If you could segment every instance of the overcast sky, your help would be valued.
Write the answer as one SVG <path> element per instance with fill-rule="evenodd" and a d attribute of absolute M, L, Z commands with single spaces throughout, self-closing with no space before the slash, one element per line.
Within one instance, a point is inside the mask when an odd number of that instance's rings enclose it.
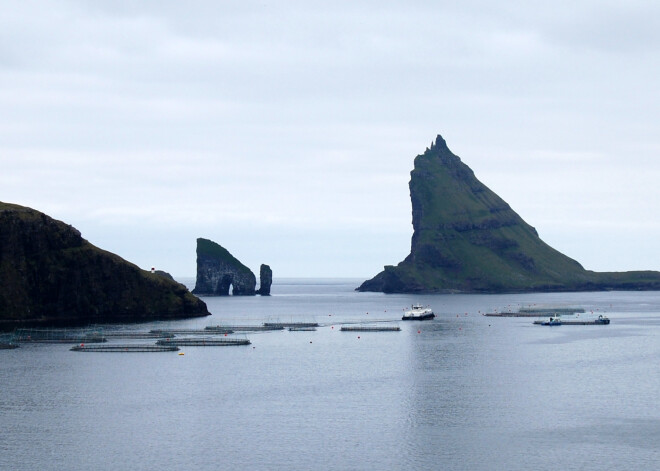
<path fill-rule="evenodd" d="M 510 204 L 548 243 L 594 271 L 660 269 L 660 1 L 643 1 L 372 1 L 120 1 L 4 0 L 0 24 L 0 200 L 32 207 L 77 227 L 87 240 L 147 269 L 154 266 L 178 276 L 194 276 L 196 237 L 216 240 L 257 274 L 261 263 L 269 263 L 276 277 L 342 276 L 368 278 L 409 254 L 412 231 L 408 182 L 414 159 L 439 134 L 483 182 Z"/>

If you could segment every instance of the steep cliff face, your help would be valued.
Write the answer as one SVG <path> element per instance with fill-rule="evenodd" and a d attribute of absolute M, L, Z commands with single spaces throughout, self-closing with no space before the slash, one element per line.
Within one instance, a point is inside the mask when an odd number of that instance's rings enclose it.
<path fill-rule="evenodd" d="M 403 292 L 476 292 L 543 291 L 603 289 L 657 289 L 660 285 L 660 274 L 651 272 L 633 272 L 626 275 L 597 273 L 585 270 L 579 263 L 555 250 L 540 239 L 535 229 L 524 221 L 509 205 L 477 179 L 471 169 L 449 150 L 443 138 L 438 136 L 432 147 L 416 157 L 409 185 L 412 205 L 413 234 L 410 255 L 397 266 L 386 266 L 385 270 L 372 279 L 365 282 L 357 289 L 363 291 Z"/>
<path fill-rule="evenodd" d="M 230 287 L 233 295 L 255 295 L 256 278 L 252 271 L 235 258 L 224 248 L 215 242 L 201 238 L 197 238 L 197 272 L 196 285 L 193 291 L 194 294 L 204 296 L 226 296 L 230 294 Z"/>
<path fill-rule="evenodd" d="M 68 225 L 32 209 L 0 202 L 0 327 L 8 328 L 26 323 L 39 324 L 82 324 L 104 322 L 131 322 L 192 317 L 209 315 L 205 304 L 189 292 L 183 285 L 143 270 L 115 255 L 97 248 L 82 238 L 80 232 Z"/>
<path fill-rule="evenodd" d="M 272 282 L 272 270 L 268 265 L 262 264 L 260 268 L 260 287 L 257 294 L 264 296 L 269 296 L 271 288 Z"/>

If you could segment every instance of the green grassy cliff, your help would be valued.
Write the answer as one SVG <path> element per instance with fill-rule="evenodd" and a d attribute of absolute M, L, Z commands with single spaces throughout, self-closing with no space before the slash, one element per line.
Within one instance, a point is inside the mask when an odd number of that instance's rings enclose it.
<path fill-rule="evenodd" d="M 534 228 L 525 222 L 509 205 L 477 179 L 471 169 L 449 150 L 444 140 L 439 135 L 433 146 L 415 158 L 410 184 L 414 233 L 412 238 L 410 255 L 396 266 L 386 266 L 385 270 L 359 287 L 359 291 L 410 292 L 488 292 L 563 291 L 614 289 L 660 289 L 660 272 L 598 273 L 585 270 L 578 262 L 560 253 L 542 241 Z"/>

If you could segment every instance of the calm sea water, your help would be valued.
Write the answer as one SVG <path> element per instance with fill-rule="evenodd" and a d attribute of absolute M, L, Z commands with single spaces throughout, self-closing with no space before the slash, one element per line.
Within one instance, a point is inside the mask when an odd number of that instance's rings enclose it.
<path fill-rule="evenodd" d="M 15 350 L 0 350 L 0 470 L 208 470 L 231 469 L 270 470 L 581 470 L 658 469 L 660 461 L 660 293 L 585 293 L 563 294 L 411 296 L 353 292 L 361 280 L 276 280 L 270 297 L 206 298 L 212 317 L 169 323 L 144 324 L 130 328 L 197 328 L 222 323 L 260 324 L 265 321 L 315 321 L 324 325 L 314 332 L 281 331 L 249 334 L 252 345 L 240 347 L 184 347 L 184 356 L 173 353 L 73 353 L 67 345 L 25 345 Z M 608 326 L 535 327 L 528 318 L 485 318 L 481 313 L 533 305 L 584 306 L 586 317 L 604 312 L 613 322 Z M 439 316 L 432 321 L 399 323 L 401 332 L 340 332 L 341 323 L 386 321 L 396 324 L 404 308 L 415 302 L 431 305 Z"/>

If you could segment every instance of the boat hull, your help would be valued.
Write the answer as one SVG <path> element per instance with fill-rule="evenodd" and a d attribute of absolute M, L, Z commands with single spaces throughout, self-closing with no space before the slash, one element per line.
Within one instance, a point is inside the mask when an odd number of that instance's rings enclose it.
<path fill-rule="evenodd" d="M 405 321 L 408 320 L 430 320 L 434 318 L 435 314 L 431 313 L 430 314 L 416 315 L 404 315 L 401 319 Z"/>

